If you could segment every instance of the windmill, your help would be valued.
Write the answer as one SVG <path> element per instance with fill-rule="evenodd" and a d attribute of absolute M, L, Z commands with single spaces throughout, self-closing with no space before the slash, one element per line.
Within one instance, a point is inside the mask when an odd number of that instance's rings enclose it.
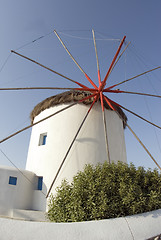
<path fill-rule="evenodd" d="M 158 128 L 161 128 L 157 125 L 149 121 L 137 114 L 128 109 L 116 102 L 111 100 L 108 95 L 110 93 L 114 93 L 119 94 L 123 93 L 141 95 L 155 97 L 161 97 L 161 96 L 143 93 L 123 91 L 117 89 L 121 84 L 125 83 L 145 74 L 152 71 L 159 69 L 160 67 L 155 68 L 147 71 L 138 75 L 115 84 L 108 87 L 106 86 L 107 80 L 115 66 L 128 47 L 128 44 L 120 55 L 121 50 L 125 41 L 125 36 L 123 37 L 115 55 L 105 76 L 103 80 L 101 80 L 100 68 L 99 64 L 96 43 L 94 30 L 93 32 L 92 30 L 97 63 L 98 81 L 98 85 L 93 82 L 92 80 L 85 72 L 69 51 L 60 37 L 56 31 L 54 31 L 57 37 L 73 61 L 84 75 L 89 83 L 90 83 L 91 87 L 87 87 L 87 86 L 79 82 L 67 77 L 64 75 L 54 70 L 43 65 L 38 62 L 19 53 L 15 51 L 11 52 L 30 61 L 44 68 L 77 85 L 77 88 L 47 88 L 45 89 L 68 90 L 77 91 L 87 93 L 87 95 L 82 97 L 77 103 L 72 103 L 66 107 L 36 122 L 32 123 L 32 124 L 1 140 L 0 143 L 1 143 L 26 130 L 27 129 L 39 124 L 44 121 L 48 119 L 53 117 L 61 112 L 71 108 L 79 102 L 85 102 L 89 100 L 90 104 L 89 108 L 82 121 L 72 141 L 68 148 L 64 157 L 61 162 L 60 166 L 58 167 L 57 172 L 48 190 L 46 197 L 48 197 L 57 178 L 60 173 L 69 153 L 71 150 L 76 139 L 88 117 L 91 114 L 92 110 L 99 100 L 101 104 L 102 123 L 104 130 L 104 135 L 107 157 L 108 161 L 111 161 L 110 157 L 110 153 L 108 139 L 108 133 L 106 121 L 105 110 L 105 104 L 111 111 L 115 112 L 118 117 L 136 138 L 151 158 L 155 163 L 159 169 L 161 169 L 159 165 L 149 151 L 134 132 L 127 122 L 126 123 L 126 118 L 124 114 L 122 114 L 121 109 L 122 109 L 131 113 L 137 117 L 141 119 Z M 12 90 L 25 90 L 26 88 L 16 88 L 12 88 Z M 28 88 L 26 89 L 43 89 L 41 88 Z"/>

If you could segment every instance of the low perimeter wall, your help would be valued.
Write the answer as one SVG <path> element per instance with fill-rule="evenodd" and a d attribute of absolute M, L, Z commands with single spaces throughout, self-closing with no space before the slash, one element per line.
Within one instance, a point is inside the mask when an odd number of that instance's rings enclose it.
<path fill-rule="evenodd" d="M 0 240 L 9 240 L 13 239 L 20 240 L 26 240 L 30 239 L 39 240 L 76 240 L 135 240 L 133 239 L 140 240 L 147 239 L 157 235 L 161 233 L 161 208 L 160 210 L 154 211 L 147 213 L 131 216 L 126 217 L 96 221 L 69 223 L 60 223 L 40 222 L 36 222 L 26 221 L 4 218 L 0 218 Z"/>

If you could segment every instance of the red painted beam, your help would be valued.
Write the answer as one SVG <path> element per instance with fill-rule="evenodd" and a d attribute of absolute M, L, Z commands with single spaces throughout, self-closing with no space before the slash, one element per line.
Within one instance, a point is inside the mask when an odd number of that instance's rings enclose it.
<path fill-rule="evenodd" d="M 116 110 L 112 104 L 111 103 L 110 99 L 109 99 L 105 96 L 103 94 L 103 97 L 112 110 L 116 111 Z"/>
<path fill-rule="evenodd" d="M 125 40 L 126 36 L 124 36 L 122 40 L 116 53 L 113 59 L 108 71 L 101 85 L 102 90 L 106 84 L 107 79 L 114 64 L 118 55 Z"/>
<path fill-rule="evenodd" d="M 85 75 L 88 81 L 92 84 L 95 89 L 99 88 L 95 85 L 95 84 L 85 72 Z"/>

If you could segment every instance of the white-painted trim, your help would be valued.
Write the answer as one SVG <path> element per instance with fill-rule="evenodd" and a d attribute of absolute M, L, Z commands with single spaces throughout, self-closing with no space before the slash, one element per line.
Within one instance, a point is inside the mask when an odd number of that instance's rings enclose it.
<path fill-rule="evenodd" d="M 135 240 L 143 240 L 161 234 L 161 209 L 155 211 L 126 217 L 96 221 L 85 222 L 67 223 L 60 223 L 38 222 L 34 222 L 24 221 L 2 218 L 0 218 L 0 239 L 3 240 L 15 239 L 18 240 L 26 240 L 30 239 L 39 240 L 52 240 L 50 239 L 59 240 Z"/>

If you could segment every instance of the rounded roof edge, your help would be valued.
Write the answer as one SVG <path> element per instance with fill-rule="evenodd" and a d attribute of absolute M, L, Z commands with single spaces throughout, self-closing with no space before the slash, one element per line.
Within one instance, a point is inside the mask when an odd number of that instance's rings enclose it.
<path fill-rule="evenodd" d="M 11 171 L 16 173 L 16 172 L 21 174 L 23 177 L 23 173 L 28 173 L 33 175 L 37 175 L 35 173 L 29 170 L 24 169 L 20 168 L 22 169 L 18 169 L 12 166 L 2 165 L 0 165 L 0 171 Z"/>
<path fill-rule="evenodd" d="M 62 104 L 73 102 L 77 102 L 88 96 L 92 95 L 92 93 L 87 91 L 78 91 L 73 90 L 75 91 L 67 91 L 50 97 L 37 104 L 32 111 L 30 115 L 30 119 L 32 124 L 33 122 L 35 117 L 41 113 L 43 111 L 57 105 Z M 125 128 L 127 120 L 127 118 L 125 114 L 120 107 L 117 106 L 113 104 L 113 105 L 121 117 L 122 119 L 124 128 Z M 91 98 L 84 101 L 79 104 L 82 104 L 89 105 L 90 103 L 91 105 L 94 100 L 94 97 L 91 97 Z M 114 111 L 110 108 L 110 107 L 105 101 L 104 104 L 104 105 L 106 109 Z"/>

